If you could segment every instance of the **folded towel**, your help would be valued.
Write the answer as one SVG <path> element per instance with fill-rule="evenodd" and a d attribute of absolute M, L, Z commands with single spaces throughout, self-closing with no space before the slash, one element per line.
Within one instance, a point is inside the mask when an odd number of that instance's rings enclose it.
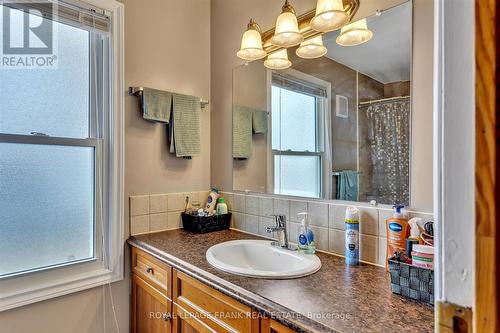
<path fill-rule="evenodd" d="M 175 151 L 177 157 L 187 157 L 198 156 L 200 153 L 200 112 L 201 110 L 199 98 L 192 96 L 173 93 L 172 119 L 173 123 L 169 125 L 169 136 L 171 140 L 171 145 L 170 152 Z"/>
<path fill-rule="evenodd" d="M 253 110 L 252 115 L 252 120 L 253 132 L 259 134 L 263 134 L 267 133 L 268 127 L 268 115 L 266 111 L 260 110 Z"/>
<path fill-rule="evenodd" d="M 252 109 L 247 107 L 241 106 L 235 106 L 233 112 L 233 158 L 238 159 L 245 159 L 251 157 L 252 143 Z"/>
<path fill-rule="evenodd" d="M 341 200 L 356 201 L 358 200 L 358 172 L 351 170 L 347 170 L 343 171 L 340 171 L 339 174 L 337 186 L 337 199 Z"/>
<path fill-rule="evenodd" d="M 141 102 L 143 114 L 143 118 L 148 120 L 166 123 L 168 123 L 170 119 L 170 113 L 172 105 L 172 94 L 169 92 L 148 88 L 144 88 L 142 93 Z"/>

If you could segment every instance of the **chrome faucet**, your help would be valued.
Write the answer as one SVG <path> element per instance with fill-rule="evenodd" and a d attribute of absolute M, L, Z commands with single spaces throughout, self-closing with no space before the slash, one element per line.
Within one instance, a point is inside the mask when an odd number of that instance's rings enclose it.
<path fill-rule="evenodd" d="M 298 248 L 288 243 L 288 239 L 286 223 L 286 215 L 273 215 L 275 219 L 275 225 L 266 227 L 266 232 L 268 233 L 277 232 L 277 241 L 273 241 L 270 245 L 290 250 L 295 250 Z"/>

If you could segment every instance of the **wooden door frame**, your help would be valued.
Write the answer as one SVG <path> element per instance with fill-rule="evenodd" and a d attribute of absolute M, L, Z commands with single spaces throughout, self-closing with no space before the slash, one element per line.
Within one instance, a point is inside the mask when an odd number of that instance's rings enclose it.
<path fill-rule="evenodd" d="M 496 0 L 475 0 L 475 103 L 476 109 L 475 120 L 476 136 L 475 191 L 476 198 L 475 257 L 475 295 L 474 318 L 474 332 L 495 332 L 500 331 L 500 308 L 497 294 L 500 289 L 500 276 L 497 270 L 500 260 L 500 245 L 495 227 L 500 225 L 500 188 L 496 181 L 500 179 L 499 168 L 500 140 L 499 131 L 500 127 L 499 102 L 500 97 L 498 93 L 499 79 L 497 72 L 497 63 L 499 59 L 497 48 L 499 46 L 498 5 Z"/>

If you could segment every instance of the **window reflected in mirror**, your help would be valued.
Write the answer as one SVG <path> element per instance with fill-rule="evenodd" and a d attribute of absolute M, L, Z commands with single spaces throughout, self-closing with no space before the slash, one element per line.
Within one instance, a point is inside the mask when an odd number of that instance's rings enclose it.
<path fill-rule="evenodd" d="M 357 45 L 352 31 L 345 29 L 323 34 L 323 43 L 328 51 L 324 56 L 314 59 L 305 59 L 296 55 L 296 48 L 288 48 L 288 56 L 292 64 L 291 68 L 283 70 L 269 70 L 263 64 L 261 59 L 235 68 L 233 72 L 233 190 L 260 192 L 302 197 L 367 202 L 374 200 L 378 203 L 410 205 L 411 81 L 412 2 L 405 3 L 367 18 L 362 25 L 371 31 L 371 38 Z M 345 46 L 346 40 L 355 46 Z M 340 35 L 352 33 L 350 37 Z"/>

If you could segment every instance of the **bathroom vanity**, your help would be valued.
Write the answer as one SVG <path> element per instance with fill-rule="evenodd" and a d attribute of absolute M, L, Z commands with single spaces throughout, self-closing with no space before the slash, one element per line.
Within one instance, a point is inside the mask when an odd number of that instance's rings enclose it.
<path fill-rule="evenodd" d="M 390 278 L 383 268 L 365 264 L 352 267 L 347 267 L 341 257 L 318 253 L 323 267 L 315 274 L 296 279 L 279 280 L 244 277 L 223 272 L 210 266 L 205 257 L 206 252 L 211 246 L 230 240 L 255 239 L 259 237 L 231 230 L 196 235 L 180 229 L 131 237 L 128 242 L 132 247 L 131 265 L 132 275 L 132 332 L 310 332 L 433 332 L 433 308 L 408 301 L 392 294 L 390 290 Z"/>

